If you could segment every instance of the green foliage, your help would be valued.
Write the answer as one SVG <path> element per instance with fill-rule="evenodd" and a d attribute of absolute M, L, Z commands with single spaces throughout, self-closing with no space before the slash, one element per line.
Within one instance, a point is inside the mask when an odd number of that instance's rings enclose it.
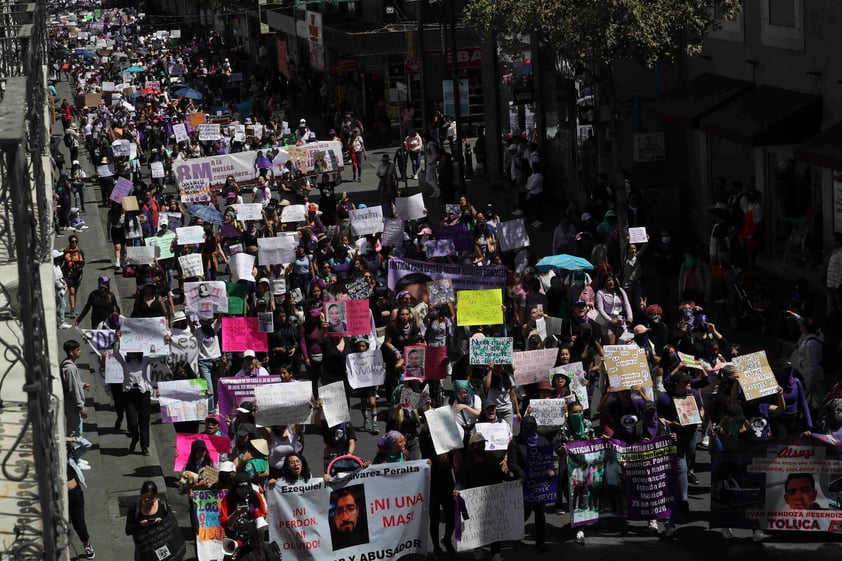
<path fill-rule="evenodd" d="M 741 9 L 741 0 L 472 0 L 467 6 L 465 12 L 466 21 L 485 38 L 499 34 L 513 35 L 538 33 L 540 40 L 553 46 L 565 59 L 574 64 L 582 64 L 592 57 L 609 66 L 618 60 L 629 58 L 639 59 L 650 67 L 661 61 L 673 60 L 684 52 L 691 55 L 700 52 L 702 40 L 707 32 L 717 25 L 713 17 L 714 11 L 720 17 L 735 17 Z"/>

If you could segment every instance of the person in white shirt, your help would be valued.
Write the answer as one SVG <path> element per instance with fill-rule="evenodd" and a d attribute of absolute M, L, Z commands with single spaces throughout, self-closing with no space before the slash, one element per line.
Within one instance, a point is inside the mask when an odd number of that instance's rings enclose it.
<path fill-rule="evenodd" d="M 539 228 L 544 225 L 541 221 L 543 197 L 543 180 L 542 167 L 540 162 L 533 162 L 533 172 L 527 180 L 526 184 L 527 200 L 527 212 L 528 218 L 533 218 L 532 226 Z"/>
<path fill-rule="evenodd" d="M 256 358 L 254 350 L 247 350 L 243 352 L 243 360 L 242 369 L 235 374 L 235 377 L 240 378 L 262 376 L 270 376 L 269 372 L 264 367 L 260 366 Z"/>
<path fill-rule="evenodd" d="M 59 329 L 68 329 L 73 326 L 65 321 L 67 284 L 61 266 L 64 261 L 64 251 L 53 250 L 52 254 L 54 261 L 55 292 L 56 310 L 56 315 L 57 325 Z"/>
<path fill-rule="evenodd" d="M 253 202 L 262 204 L 263 209 L 267 207 L 272 197 L 271 189 L 265 179 L 262 176 L 257 178 L 257 185 L 252 189 L 253 193 Z"/>

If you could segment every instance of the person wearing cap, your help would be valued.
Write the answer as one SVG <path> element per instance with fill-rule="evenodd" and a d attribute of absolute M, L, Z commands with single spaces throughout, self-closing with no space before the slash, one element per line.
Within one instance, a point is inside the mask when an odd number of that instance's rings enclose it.
<path fill-rule="evenodd" d="M 221 428 L 221 424 L 219 415 L 214 413 L 209 413 L 206 417 L 204 421 L 204 429 L 203 434 L 206 434 L 216 436 L 222 436 Z"/>
<path fill-rule="evenodd" d="M 299 122 L 297 128 L 295 132 L 296 140 L 296 144 L 304 144 L 310 141 L 311 133 L 310 129 L 308 128 L 306 119 L 302 118 Z"/>
<path fill-rule="evenodd" d="M 86 303 L 75 320 L 74 325 L 78 325 L 90 311 L 91 313 L 91 328 L 96 330 L 96 326 L 105 320 L 114 312 L 120 315 L 121 311 L 115 295 L 110 290 L 111 278 L 106 276 L 100 276 L 97 280 L 97 288 L 90 293 Z"/>
<path fill-rule="evenodd" d="M 251 378 L 259 376 L 268 376 L 269 372 L 258 362 L 255 351 L 248 349 L 243 352 L 243 358 L 242 367 L 235 375 L 236 378 Z"/>
<path fill-rule="evenodd" d="M 237 473 L 236 465 L 230 460 L 220 461 L 218 468 L 218 479 L 210 488 L 216 490 L 221 489 L 228 489 L 232 484 Z"/>
<path fill-rule="evenodd" d="M 248 300 L 248 315 L 254 317 L 259 312 L 274 312 L 276 307 L 275 300 L 270 290 L 271 285 L 270 280 L 266 277 L 261 277 L 258 282 L 254 293 L 250 294 Z"/>

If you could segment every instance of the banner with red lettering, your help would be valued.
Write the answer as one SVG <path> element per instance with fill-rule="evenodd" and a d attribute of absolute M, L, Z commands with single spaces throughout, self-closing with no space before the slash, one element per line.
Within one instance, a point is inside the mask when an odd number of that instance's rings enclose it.
<path fill-rule="evenodd" d="M 267 494 L 270 538 L 280 547 L 285 561 L 356 561 L 366 559 L 396 560 L 409 554 L 426 554 L 429 514 L 430 468 L 425 460 L 373 465 L 354 473 L 343 479 L 327 483 L 320 478 L 289 485 L 279 481 Z"/>

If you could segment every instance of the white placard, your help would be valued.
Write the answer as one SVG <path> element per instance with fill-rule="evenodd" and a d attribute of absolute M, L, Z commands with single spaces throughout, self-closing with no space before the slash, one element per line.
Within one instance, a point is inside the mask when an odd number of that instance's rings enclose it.
<path fill-rule="evenodd" d="M 497 422 L 495 423 L 477 423 L 475 426 L 475 431 L 483 435 L 486 439 L 486 450 L 491 451 L 496 451 L 507 450 L 512 434 L 511 428 L 507 422 Z"/>
<path fill-rule="evenodd" d="M 181 267 L 183 278 L 203 277 L 204 271 L 202 256 L 200 253 L 191 253 L 193 254 L 184 255 L 179 257 L 179 263 Z"/>
<path fill-rule="evenodd" d="M 177 123 L 173 125 L 173 132 L 177 143 L 189 141 L 189 136 L 186 130 L 186 127 L 184 123 Z"/>
<path fill-rule="evenodd" d="M 648 243 L 648 235 L 645 227 L 629 227 L 629 243 L 637 244 L 640 243 Z"/>
<path fill-rule="evenodd" d="M 427 213 L 423 199 L 422 193 L 418 193 L 409 197 L 396 197 L 395 204 L 397 210 L 397 214 L 400 219 L 407 220 L 415 220 L 426 217 Z"/>
<path fill-rule="evenodd" d="M 162 423 L 172 422 L 199 421 L 204 420 L 208 414 L 207 381 L 199 377 L 198 379 L 163 381 L 158 382 L 159 402 L 161 409 Z"/>
<path fill-rule="evenodd" d="M 344 382 L 340 381 L 329 384 L 319 386 L 319 397 L 322 402 L 322 408 L 323 416 L 328 426 L 332 427 L 344 422 L 351 420 L 348 404 L 345 391 Z"/>
<path fill-rule="evenodd" d="M 205 240 L 204 228 L 201 226 L 189 226 L 187 227 L 180 227 L 175 229 L 177 237 L 177 245 L 185 245 L 202 244 Z"/>
<path fill-rule="evenodd" d="M 295 249 L 297 245 L 297 235 L 295 236 L 283 236 L 263 238 L 258 238 L 258 262 L 261 266 L 266 265 L 292 263 L 295 259 Z"/>
<path fill-rule="evenodd" d="M 353 353 L 346 356 L 346 367 L 348 380 L 350 387 L 354 389 L 379 386 L 385 384 L 385 371 L 382 353 L 381 349 L 377 349 L 359 353 Z"/>
<path fill-rule="evenodd" d="M 261 203 L 243 203 L 232 205 L 235 208 L 237 220 L 244 221 L 261 221 L 263 217 L 262 211 L 263 207 Z"/>
<path fill-rule="evenodd" d="M 565 400 L 561 399 L 532 399 L 529 403 L 531 410 L 530 414 L 536 419 L 538 426 L 549 427 L 560 427 L 565 421 Z"/>
<path fill-rule="evenodd" d="M 107 164 L 108 165 L 97 165 L 96 170 L 97 176 L 103 178 L 113 177 L 113 171 L 111 165 Z"/>
<path fill-rule="evenodd" d="M 220 128 L 219 123 L 211 124 L 206 123 L 198 125 L 198 137 L 199 141 L 215 141 L 221 139 Z"/>
<path fill-rule="evenodd" d="M 126 252 L 126 264 L 133 265 L 140 265 L 153 264 L 155 260 L 155 254 L 156 246 L 128 246 L 125 248 Z"/>
<path fill-rule="evenodd" d="M 237 282 L 241 279 L 245 279 L 254 282 L 253 270 L 255 261 L 255 257 L 246 253 L 237 253 L 229 257 L 229 265 L 231 272 L 231 282 Z"/>
<path fill-rule="evenodd" d="M 265 426 L 302 424 L 308 422 L 311 418 L 312 383 L 305 381 L 262 385 L 255 393 L 255 400 L 257 408 L 255 415 L 256 423 Z"/>
<path fill-rule="evenodd" d="M 463 432 L 456 422 L 451 407 L 446 405 L 426 412 L 425 415 L 430 431 L 436 453 L 440 455 L 453 450 L 463 449 Z"/>
<path fill-rule="evenodd" d="M 105 371 L 104 373 L 105 383 L 110 384 L 123 384 L 125 373 L 122 363 L 115 357 L 115 350 L 107 350 L 105 353 Z"/>
<path fill-rule="evenodd" d="M 155 317 L 151 318 L 123 318 L 119 346 L 121 354 L 132 352 L 141 352 L 147 355 L 160 354 L 162 349 L 169 350 L 165 340 L 167 333 L 167 319 L 163 317 Z"/>
<path fill-rule="evenodd" d="M 382 232 L 384 227 L 382 207 L 380 205 L 361 209 L 353 209 L 349 211 L 351 223 L 351 230 L 353 235 L 362 236 Z"/>
<path fill-rule="evenodd" d="M 496 231 L 497 240 L 501 251 L 508 251 L 530 246 L 530 241 L 523 218 L 520 218 L 515 220 L 505 221 L 498 224 Z"/>
<path fill-rule="evenodd" d="M 525 525 L 523 521 L 524 506 L 523 495 L 523 482 L 518 480 L 493 485 L 460 490 L 460 497 L 464 500 L 467 511 L 467 518 L 463 516 L 461 540 L 453 542 L 458 552 L 470 551 L 491 543 L 507 541 L 514 541 L 524 539 Z"/>
<path fill-rule="evenodd" d="M 283 207 L 280 221 L 284 223 L 293 222 L 302 222 L 306 221 L 306 214 L 307 216 L 305 205 L 290 205 Z"/>
<path fill-rule="evenodd" d="M 541 380 L 546 380 L 549 375 L 549 370 L 554 366 L 556 359 L 558 350 L 554 348 L 550 349 L 541 349 L 529 351 L 515 352 L 513 356 L 513 364 L 515 381 L 519 385 L 524 385 L 536 383 Z"/>
<path fill-rule="evenodd" d="M 131 153 L 130 142 L 125 139 L 117 139 L 112 144 L 112 153 L 115 158 L 120 157 L 129 157 Z"/>
<path fill-rule="evenodd" d="M 272 333 L 275 331 L 274 326 L 274 316 L 273 312 L 269 311 L 267 312 L 258 312 L 257 316 L 258 318 L 258 331 L 262 333 Z"/>
<path fill-rule="evenodd" d="M 151 173 L 152 178 L 165 178 L 164 167 L 163 162 L 157 161 L 159 162 L 151 162 L 149 165 Z"/>

